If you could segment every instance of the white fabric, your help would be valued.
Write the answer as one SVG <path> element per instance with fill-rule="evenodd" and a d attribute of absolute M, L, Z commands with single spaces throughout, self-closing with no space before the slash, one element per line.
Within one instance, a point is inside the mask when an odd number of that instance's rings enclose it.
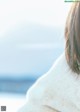
<path fill-rule="evenodd" d="M 25 105 L 22 109 L 19 110 L 19 112 L 54 112 L 53 109 L 57 110 L 59 111 L 54 111 L 57 112 L 80 112 L 80 76 L 79 76 L 70 69 L 66 61 L 65 54 L 64 52 L 57 60 L 53 65 L 51 69 L 45 74 L 37 80 L 35 84 L 30 88 L 27 94 L 27 101 Z"/>

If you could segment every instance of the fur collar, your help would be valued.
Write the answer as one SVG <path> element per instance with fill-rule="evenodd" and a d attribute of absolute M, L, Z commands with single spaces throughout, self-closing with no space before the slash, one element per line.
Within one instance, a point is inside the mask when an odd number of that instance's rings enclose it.
<path fill-rule="evenodd" d="M 46 105 L 51 106 L 51 107 L 56 109 L 62 112 L 80 112 L 80 76 L 79 76 L 70 69 L 66 61 L 65 54 L 64 52 L 57 60 L 53 65 L 51 69 L 49 71 L 44 77 L 45 80 L 45 77 L 48 83 L 46 86 L 47 88 L 45 89 L 49 90 L 47 89 L 51 90 L 48 92 L 50 92 L 47 99 L 47 101 L 45 100 L 44 103 L 45 104 L 46 102 Z M 45 93 L 45 98 L 46 100 L 46 98 L 47 97 Z M 52 96 L 49 97 L 49 95 L 50 95 Z"/>

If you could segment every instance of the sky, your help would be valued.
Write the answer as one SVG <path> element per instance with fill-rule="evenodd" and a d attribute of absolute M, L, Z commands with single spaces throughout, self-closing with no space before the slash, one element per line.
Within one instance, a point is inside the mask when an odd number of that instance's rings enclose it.
<path fill-rule="evenodd" d="M 26 74 L 26 73 L 30 74 L 34 73 L 35 74 L 37 73 L 40 74 L 44 73 L 40 71 L 42 71 L 46 72 L 46 67 L 47 69 L 49 68 L 51 63 L 53 60 L 53 53 L 52 55 L 53 48 L 52 41 L 54 40 L 53 38 L 55 34 L 51 31 L 56 27 L 57 28 L 63 28 L 65 24 L 66 18 L 71 4 L 70 3 L 66 3 L 62 0 L 0 0 L 0 74 L 6 74 L 10 75 L 11 74 Z M 62 36 L 62 34 L 57 32 L 56 35 L 58 36 Z M 47 64 L 44 68 L 46 62 L 50 63 L 49 64 L 49 67 Z M 33 41 L 39 43 L 35 44 L 34 45 Z M 35 51 L 33 50 L 32 52 L 32 49 L 36 49 Z M 50 60 L 48 60 L 48 58 L 49 56 Z M 43 51 L 39 51 L 40 49 Z M 30 52 L 29 50 L 30 48 Z M 45 53 L 44 51 L 45 49 Z"/>
<path fill-rule="evenodd" d="M 69 5 L 70 7 L 71 3 L 65 3 L 64 0 L 0 0 L 0 31 L 1 35 L 5 33 L 8 30 L 15 27 L 17 25 L 22 23 L 22 24 L 26 22 L 27 23 L 32 23 L 30 22 L 42 25 L 51 26 L 55 25 L 55 26 L 64 24 L 65 23 L 65 19 L 67 15 L 68 9 L 69 11 Z"/>

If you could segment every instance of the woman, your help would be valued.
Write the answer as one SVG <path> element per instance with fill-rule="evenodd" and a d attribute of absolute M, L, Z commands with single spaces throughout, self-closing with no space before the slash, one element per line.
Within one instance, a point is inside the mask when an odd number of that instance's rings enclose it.
<path fill-rule="evenodd" d="M 74 2 L 69 13 L 66 24 L 65 33 L 65 38 L 66 42 L 65 53 L 62 54 L 57 60 L 52 67 L 47 73 L 37 80 L 35 84 L 30 88 L 27 94 L 27 101 L 25 105 L 19 112 L 80 112 L 80 3 L 78 2 L 75 3 Z"/>

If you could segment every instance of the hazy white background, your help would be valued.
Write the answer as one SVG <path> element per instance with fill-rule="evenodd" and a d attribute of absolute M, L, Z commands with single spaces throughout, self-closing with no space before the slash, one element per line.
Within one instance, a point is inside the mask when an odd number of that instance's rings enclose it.
<path fill-rule="evenodd" d="M 64 42 L 63 44 L 64 38 L 64 27 L 68 11 L 71 4 L 72 3 L 65 3 L 64 0 L 0 0 L 0 77 L 14 77 L 18 78 L 28 76 L 37 76 L 41 75 L 46 72 L 51 66 L 54 60 L 63 52 L 64 48 Z M 5 112 L 16 112 L 21 105 L 23 105 L 25 101 L 25 96 L 21 96 L 12 94 L 13 95 L 7 94 L 2 94 L 4 93 L 0 94 L 0 105 L 6 105 L 7 107 L 7 111 Z"/>
<path fill-rule="evenodd" d="M 12 77 L 16 75 L 17 76 L 25 76 L 25 74 L 31 76 L 35 74 L 36 76 L 45 73 L 51 66 L 53 62 L 58 56 L 58 55 L 63 51 L 59 52 L 61 48 L 62 51 L 63 45 L 64 32 L 64 28 L 65 22 L 67 15 L 69 9 L 70 3 L 65 3 L 64 0 L 0 0 L 0 76 L 7 76 Z M 54 48 L 58 49 L 56 50 L 58 51 L 54 51 Z M 61 47 L 61 43 L 58 41 L 62 42 L 62 46 Z M 53 53 L 57 52 L 56 53 L 56 54 Z M 54 60 L 53 58 L 54 55 Z"/>
<path fill-rule="evenodd" d="M 8 30 L 13 29 L 14 26 L 15 28 L 15 25 L 18 25 L 22 23 L 22 24 L 26 22 L 27 23 L 32 23 L 30 22 L 42 25 L 51 26 L 63 25 L 65 23 L 66 15 L 67 12 L 69 8 L 69 5 L 72 3 L 65 3 L 64 0 L 13 0 L 15 1 L 9 0 L 0 0 L 0 32 L 3 37 L 3 33 L 7 32 Z"/>

